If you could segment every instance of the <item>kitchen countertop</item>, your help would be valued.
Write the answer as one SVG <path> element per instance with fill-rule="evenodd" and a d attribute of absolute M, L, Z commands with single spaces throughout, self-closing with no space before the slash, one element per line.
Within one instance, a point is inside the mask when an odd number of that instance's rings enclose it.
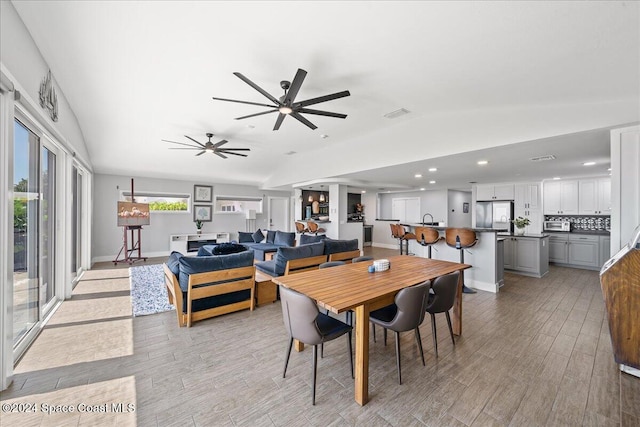
<path fill-rule="evenodd" d="M 476 232 L 505 232 L 508 230 L 504 229 L 482 228 L 478 228 L 462 227 Z M 444 231 L 447 229 L 453 227 L 425 225 L 425 223 L 424 227 L 432 228 L 439 231 Z M 409 227 L 423 227 L 422 223 L 409 223 L 405 224 L 400 224 Z M 459 226 L 454 228 L 460 228 Z"/>
<path fill-rule="evenodd" d="M 518 237 L 539 238 L 544 238 L 549 237 L 550 234 L 546 232 L 538 234 L 529 234 L 525 233 L 524 235 L 518 235 L 514 233 L 510 232 L 502 232 L 498 233 L 498 240 L 503 240 L 508 237 Z"/>
<path fill-rule="evenodd" d="M 556 235 L 579 235 L 577 234 L 586 235 L 593 235 L 606 236 L 610 236 L 610 230 L 587 230 L 575 229 L 569 232 L 563 231 L 545 231 L 545 233 Z"/>

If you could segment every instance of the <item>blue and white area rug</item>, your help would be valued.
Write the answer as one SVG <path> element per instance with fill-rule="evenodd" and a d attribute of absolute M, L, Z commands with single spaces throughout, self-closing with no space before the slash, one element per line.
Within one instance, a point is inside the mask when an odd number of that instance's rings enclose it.
<path fill-rule="evenodd" d="M 168 303 L 168 294 L 164 282 L 164 274 L 162 265 L 144 265 L 146 266 L 129 267 L 132 307 L 133 317 L 147 315 L 174 310 L 174 306 Z"/>

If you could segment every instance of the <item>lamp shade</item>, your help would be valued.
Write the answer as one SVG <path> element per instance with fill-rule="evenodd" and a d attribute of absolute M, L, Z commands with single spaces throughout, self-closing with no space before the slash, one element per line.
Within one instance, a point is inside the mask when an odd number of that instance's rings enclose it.
<path fill-rule="evenodd" d="M 246 211 L 246 219 L 253 220 L 257 219 L 256 218 L 256 210 L 251 209 L 251 210 Z"/>

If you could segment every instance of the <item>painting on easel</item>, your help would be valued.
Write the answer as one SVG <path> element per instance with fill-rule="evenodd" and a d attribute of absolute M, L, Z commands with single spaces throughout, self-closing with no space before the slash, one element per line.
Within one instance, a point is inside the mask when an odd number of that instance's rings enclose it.
<path fill-rule="evenodd" d="M 149 205 L 150 204 L 119 201 L 117 205 L 117 226 L 141 226 L 150 224 Z"/>

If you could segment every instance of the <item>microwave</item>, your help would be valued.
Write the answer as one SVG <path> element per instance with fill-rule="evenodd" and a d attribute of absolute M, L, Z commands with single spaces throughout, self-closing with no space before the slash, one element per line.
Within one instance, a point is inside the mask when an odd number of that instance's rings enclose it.
<path fill-rule="evenodd" d="M 570 232 L 571 230 L 571 222 L 567 221 L 561 221 L 553 220 L 551 221 L 544 221 L 544 231 L 559 231 Z"/>

